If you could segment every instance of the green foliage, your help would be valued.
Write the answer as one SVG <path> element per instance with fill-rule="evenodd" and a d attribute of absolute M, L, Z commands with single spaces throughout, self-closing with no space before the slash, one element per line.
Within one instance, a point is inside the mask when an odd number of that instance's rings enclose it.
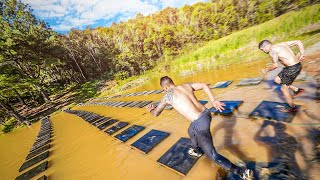
<path fill-rule="evenodd" d="M 125 71 L 120 71 L 114 74 L 114 79 L 117 80 L 123 80 L 129 77 L 129 73 Z"/>
<path fill-rule="evenodd" d="M 4 123 L 2 128 L 3 129 L 1 129 L 3 133 L 7 133 L 13 130 L 15 127 L 17 123 L 17 120 L 13 119 L 15 118 L 11 118 L 7 121 L 6 121 L 5 125 Z"/>

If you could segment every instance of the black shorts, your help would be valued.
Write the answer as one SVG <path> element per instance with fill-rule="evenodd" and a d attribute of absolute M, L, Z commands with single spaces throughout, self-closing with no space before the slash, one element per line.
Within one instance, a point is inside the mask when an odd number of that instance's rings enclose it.
<path fill-rule="evenodd" d="M 281 84 L 283 84 L 288 85 L 288 86 L 292 84 L 301 71 L 302 67 L 301 63 L 300 62 L 292 66 L 288 66 L 284 68 L 283 69 L 278 75 L 281 80 Z"/>

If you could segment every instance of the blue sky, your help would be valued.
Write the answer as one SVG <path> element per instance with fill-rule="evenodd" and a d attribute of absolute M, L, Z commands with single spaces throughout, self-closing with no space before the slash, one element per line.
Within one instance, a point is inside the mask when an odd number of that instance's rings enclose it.
<path fill-rule="evenodd" d="M 23 3 L 29 4 L 34 11 L 36 17 L 49 23 L 52 28 L 56 31 L 62 33 L 68 32 L 71 28 L 84 29 L 88 26 L 94 27 L 101 26 L 108 26 L 115 22 L 125 21 L 129 19 L 134 18 L 137 13 L 141 13 L 144 15 L 148 15 L 156 12 L 168 7 L 180 7 L 187 4 L 190 5 L 200 2 L 205 2 L 209 0 L 121 0 L 117 1 L 113 0 L 22 0 Z"/>

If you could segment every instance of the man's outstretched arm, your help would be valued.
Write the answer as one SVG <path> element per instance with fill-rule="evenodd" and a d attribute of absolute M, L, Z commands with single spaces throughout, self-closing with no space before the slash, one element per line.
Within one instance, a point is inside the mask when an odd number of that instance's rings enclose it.
<path fill-rule="evenodd" d="M 214 107 L 221 112 L 223 110 L 224 110 L 223 106 L 225 106 L 224 103 L 222 103 L 214 98 L 214 96 L 211 90 L 207 84 L 203 83 L 189 83 L 193 89 L 194 91 L 201 90 L 202 90 L 206 93 L 210 100 L 213 104 Z"/>
<path fill-rule="evenodd" d="M 272 60 L 273 61 L 271 66 L 267 68 L 262 70 L 263 73 L 267 73 L 267 72 L 275 70 L 278 66 L 279 57 L 278 56 L 277 52 L 274 50 L 270 50 L 269 55 L 271 56 Z"/>
<path fill-rule="evenodd" d="M 159 116 L 167 104 L 168 100 L 170 102 L 172 102 L 173 96 L 173 92 L 171 91 L 169 91 L 162 99 L 156 108 L 152 104 L 147 106 L 147 110 L 153 115 L 155 116 Z"/>

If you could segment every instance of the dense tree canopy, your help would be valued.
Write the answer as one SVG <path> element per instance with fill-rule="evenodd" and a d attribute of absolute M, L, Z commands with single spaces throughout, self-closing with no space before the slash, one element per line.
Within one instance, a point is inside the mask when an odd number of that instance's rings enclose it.
<path fill-rule="evenodd" d="M 115 23 L 108 27 L 99 27 L 95 29 L 88 28 L 84 30 L 78 30 L 72 29 L 68 34 L 60 35 L 55 32 L 44 22 L 35 17 L 30 6 L 22 3 L 18 0 L 1 0 L 0 5 L 0 95 L 0 105 L 11 115 L 22 121 L 24 121 L 11 105 L 13 99 L 23 104 L 28 105 L 23 99 L 35 96 L 43 98 L 32 98 L 37 101 L 50 102 L 48 94 L 55 93 L 51 91 L 52 87 L 63 87 L 73 82 L 82 83 L 97 79 L 122 79 L 134 75 L 138 75 L 147 69 L 153 68 L 157 62 L 163 59 L 168 55 L 173 56 L 179 54 L 180 50 L 186 46 L 223 37 L 237 31 L 269 20 L 289 11 L 296 10 L 311 4 L 319 3 L 319 0 L 252 0 L 248 1 L 240 0 L 215 0 L 205 3 L 200 3 L 190 6 L 185 6 L 178 9 L 169 7 L 154 14 L 145 17 L 141 14 L 137 14 L 135 18 L 125 22 Z"/>

